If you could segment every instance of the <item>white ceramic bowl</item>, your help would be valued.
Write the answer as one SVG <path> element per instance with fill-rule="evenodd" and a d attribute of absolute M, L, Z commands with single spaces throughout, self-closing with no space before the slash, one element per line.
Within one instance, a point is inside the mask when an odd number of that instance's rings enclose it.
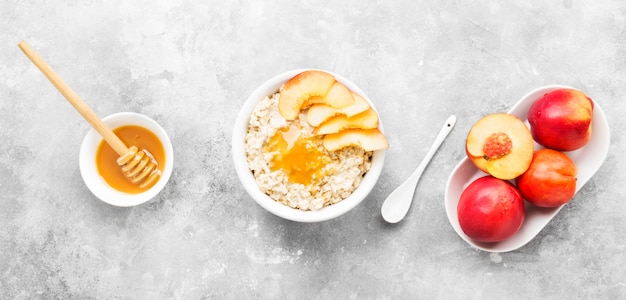
<path fill-rule="evenodd" d="M 339 216 L 349 211 L 363 201 L 375 185 L 382 170 L 385 154 L 384 150 L 375 151 L 373 155 L 371 169 L 367 172 L 358 188 L 346 199 L 316 211 L 302 211 L 277 202 L 272 199 L 260 190 L 248 166 L 244 146 L 249 118 L 257 103 L 263 98 L 276 92 L 285 82 L 305 69 L 285 72 L 270 79 L 253 91 L 244 104 L 239 114 L 234 127 L 232 142 L 232 151 L 235 169 L 242 184 L 250 196 L 261 206 L 273 214 L 286 219 L 299 222 L 316 222 L 328 220 Z M 354 92 L 360 95 L 374 107 L 371 101 L 359 87 L 345 78 L 331 72 L 324 71 L 333 75 L 340 82 Z M 381 123 L 379 128 L 383 130 Z"/>
<path fill-rule="evenodd" d="M 81 146 L 79 157 L 79 162 L 80 170 L 83 180 L 91 192 L 102 201 L 115 206 L 128 207 L 141 204 L 155 197 L 164 187 L 167 183 L 171 175 L 174 161 L 172 144 L 166 132 L 157 122 L 146 116 L 137 113 L 127 112 L 121 112 L 106 117 L 102 120 L 112 129 L 127 125 L 136 125 L 148 129 L 158 137 L 164 148 L 166 160 L 162 175 L 158 182 L 148 190 L 144 192 L 136 194 L 132 194 L 121 192 L 108 185 L 98 172 L 96 165 L 96 153 L 99 145 L 103 139 L 93 128 L 87 134 Z"/>

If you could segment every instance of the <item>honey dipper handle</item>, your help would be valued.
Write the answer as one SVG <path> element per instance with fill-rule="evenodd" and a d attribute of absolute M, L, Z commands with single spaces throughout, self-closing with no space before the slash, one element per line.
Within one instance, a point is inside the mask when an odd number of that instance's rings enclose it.
<path fill-rule="evenodd" d="M 93 111 L 61 78 L 25 41 L 21 41 L 18 46 L 33 63 L 74 107 L 91 125 L 105 140 L 120 156 L 124 155 L 128 150 L 125 144 L 115 134 Z"/>

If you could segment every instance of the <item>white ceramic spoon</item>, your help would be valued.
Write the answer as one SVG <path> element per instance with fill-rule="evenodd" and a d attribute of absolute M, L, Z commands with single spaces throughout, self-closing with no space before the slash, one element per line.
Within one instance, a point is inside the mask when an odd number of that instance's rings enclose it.
<path fill-rule="evenodd" d="M 381 209 L 381 213 L 384 220 L 390 223 L 396 223 L 403 219 L 410 207 L 418 181 L 435 153 L 452 129 L 456 121 L 456 117 L 453 115 L 447 119 L 428 152 L 416 169 L 407 180 L 394 190 L 385 200 Z"/>
<path fill-rule="evenodd" d="M 552 208 L 541 208 L 530 205 L 526 205 L 526 215 L 523 225 L 516 234 L 504 241 L 496 243 L 482 243 L 474 241 L 464 234 L 458 222 L 457 207 L 458 201 L 463 190 L 474 180 L 487 174 L 477 169 L 469 159 L 465 158 L 459 163 L 450 176 L 446 187 L 445 198 L 445 207 L 450 223 L 459 236 L 469 244 L 476 248 L 491 252 L 506 252 L 516 250 L 530 241 L 544 228 L 563 206 Z M 610 136 L 608 122 L 598 103 L 594 101 L 594 108 L 592 120 L 593 132 L 590 140 L 587 145 L 575 151 L 565 152 L 576 164 L 578 170 L 576 191 L 580 190 L 601 166 L 607 156 L 610 144 Z M 508 112 L 525 121 L 528 127 L 527 117 L 528 111 L 533 102 L 546 93 L 559 88 L 572 88 L 567 86 L 552 85 L 534 89 L 525 96 Z M 544 148 L 535 143 L 535 149 Z"/>

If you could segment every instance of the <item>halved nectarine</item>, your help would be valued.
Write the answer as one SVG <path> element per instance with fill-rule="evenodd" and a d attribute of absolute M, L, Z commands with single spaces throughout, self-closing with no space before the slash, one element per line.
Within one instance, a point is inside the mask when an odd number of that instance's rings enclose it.
<path fill-rule="evenodd" d="M 341 131 L 337 133 L 325 135 L 323 138 L 323 144 L 326 149 L 330 151 L 334 151 L 349 146 L 358 146 L 362 148 L 366 151 L 373 151 L 388 148 L 388 143 L 383 133 L 377 128 L 372 129 L 349 129 Z"/>
<path fill-rule="evenodd" d="M 469 158 L 477 168 L 497 178 L 505 180 L 513 179 L 525 172 L 528 168 L 532 160 L 534 149 L 534 144 L 531 133 L 525 123 L 515 116 L 510 114 L 502 113 L 495 113 L 486 116 L 477 121 L 472 127 L 468 134 L 466 141 L 466 152 Z"/>
<path fill-rule="evenodd" d="M 310 70 L 298 74 L 287 81 L 280 92 L 279 104 L 278 105 L 280 114 L 287 120 L 293 120 L 297 118 L 302 107 L 309 98 L 314 97 L 319 97 L 319 99 L 323 99 L 337 80 L 330 74 L 322 71 Z"/>
<path fill-rule="evenodd" d="M 334 108 L 328 105 L 324 104 L 315 104 L 311 106 L 307 112 L 307 120 L 310 125 L 314 127 L 318 126 L 327 120 L 335 116 L 339 115 L 343 115 L 347 117 L 351 117 L 358 114 L 363 112 L 369 109 L 370 107 L 366 100 L 357 94 L 352 92 L 352 96 L 355 102 L 353 104 L 343 108 Z"/>
<path fill-rule="evenodd" d="M 317 127 L 314 128 L 313 133 L 316 135 L 320 135 L 336 133 L 341 131 L 345 129 L 368 129 L 377 128 L 379 123 L 378 118 L 376 111 L 370 108 L 364 112 L 351 117 L 348 117 L 344 115 L 338 115 L 324 122 Z"/>

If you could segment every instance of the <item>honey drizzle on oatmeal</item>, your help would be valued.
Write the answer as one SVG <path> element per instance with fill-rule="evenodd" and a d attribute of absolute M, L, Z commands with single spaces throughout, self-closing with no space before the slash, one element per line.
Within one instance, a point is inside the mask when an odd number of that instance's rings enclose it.
<path fill-rule="evenodd" d="M 308 186 L 321 180 L 324 176 L 324 168 L 330 159 L 320 148 L 320 137 L 302 137 L 294 126 L 291 126 L 280 129 L 270 138 L 265 147 L 268 152 L 275 153 L 271 160 L 270 168 L 272 171 L 283 170 L 291 183 L 299 183 Z"/>

